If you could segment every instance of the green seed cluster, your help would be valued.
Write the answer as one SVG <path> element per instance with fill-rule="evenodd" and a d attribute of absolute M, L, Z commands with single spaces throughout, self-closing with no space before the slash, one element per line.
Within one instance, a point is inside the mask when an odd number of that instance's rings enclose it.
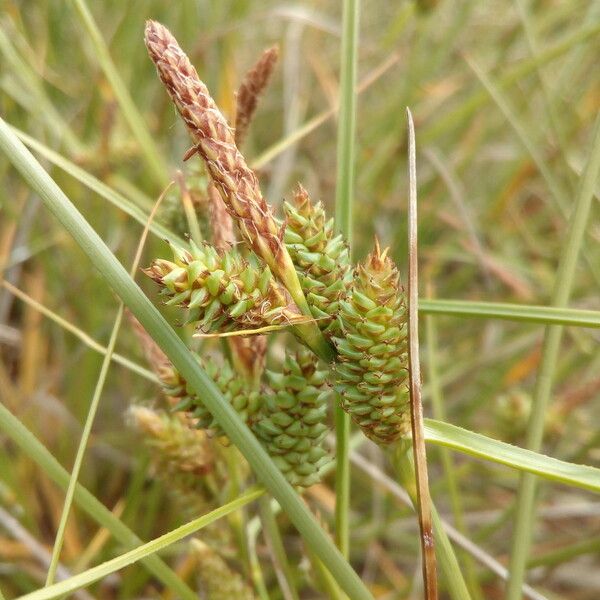
<path fill-rule="evenodd" d="M 229 565 L 215 548 L 198 539 L 193 539 L 190 543 L 191 556 L 195 559 L 196 564 L 194 570 L 198 580 L 200 591 L 199 598 L 204 598 L 210 600 L 229 600 L 237 598 L 239 600 L 254 600 L 255 596 L 251 588 L 242 576 Z"/>
<path fill-rule="evenodd" d="M 226 400 L 247 424 L 251 424 L 255 418 L 260 407 L 260 393 L 255 389 L 249 387 L 247 381 L 238 375 L 232 368 L 227 360 L 220 364 L 213 360 L 202 360 L 198 358 L 200 364 L 215 383 Z M 207 430 L 212 436 L 217 438 L 227 446 L 229 442 L 222 429 L 199 397 L 189 390 L 187 383 L 178 371 L 172 366 L 165 366 L 159 375 L 165 395 L 179 400 L 173 410 L 186 412 L 194 419 L 196 428 Z"/>
<path fill-rule="evenodd" d="M 400 285 L 398 272 L 392 260 L 376 246 L 374 252 L 355 269 L 353 286 L 347 299 L 340 302 L 339 318 L 343 334 L 333 340 L 339 354 L 335 367 L 336 375 L 336 388 L 340 394 L 342 406 L 370 439 L 381 444 L 391 443 L 410 431 L 410 421 L 407 358 L 407 314 L 403 289 Z"/>
<path fill-rule="evenodd" d="M 319 369 L 317 359 L 309 350 L 302 348 L 294 356 L 288 355 L 284 363 L 282 372 L 267 372 L 267 378 L 272 392 L 264 395 L 262 408 L 253 428 L 255 432 L 278 467 L 292 485 L 306 487 L 321 481 L 321 469 L 329 460 L 328 452 L 323 448 L 323 441 L 328 429 L 326 421 L 329 390 L 326 384 L 328 371 Z"/>
<path fill-rule="evenodd" d="M 182 504 L 198 514 L 198 510 L 204 512 L 212 509 L 215 500 L 226 483 L 226 473 L 216 456 L 212 445 L 204 432 L 190 427 L 183 415 L 153 409 L 143 406 L 132 406 L 129 412 L 129 421 L 141 435 L 145 444 L 151 449 L 152 466 L 155 475 L 167 484 L 169 492 L 179 499 Z"/>
<path fill-rule="evenodd" d="M 169 298 L 166 304 L 183 306 L 189 309 L 188 322 L 196 323 L 199 329 L 205 332 L 226 331 L 261 328 L 266 325 L 293 323 L 302 319 L 285 289 L 274 279 L 268 266 L 254 266 L 235 249 L 219 250 L 205 243 L 200 246 L 190 243 L 190 249 L 186 250 L 173 246 L 174 262 L 157 258 L 145 272 L 161 286 L 163 294 Z"/>
<path fill-rule="evenodd" d="M 327 220 L 322 203 L 312 204 L 306 191 L 300 185 L 292 203 L 285 202 L 284 207 L 287 223 L 284 236 L 285 243 L 293 262 L 312 314 L 323 332 L 330 335 L 340 331 L 336 317 L 339 309 L 339 302 L 345 295 L 351 279 L 351 267 L 348 247 L 341 235 L 334 235 L 333 219 Z"/>

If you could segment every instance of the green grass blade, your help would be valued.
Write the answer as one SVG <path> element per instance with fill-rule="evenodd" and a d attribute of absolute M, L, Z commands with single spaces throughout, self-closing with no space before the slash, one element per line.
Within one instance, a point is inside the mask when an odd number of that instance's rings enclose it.
<path fill-rule="evenodd" d="M 126 213 L 144 227 L 148 219 L 148 215 L 135 204 L 80 167 L 32 137 L 12 126 L 15 133 L 25 145 L 61 169 L 119 209 Z M 159 223 L 153 222 L 150 229 L 155 235 L 178 245 L 186 245 L 185 241 L 179 236 L 173 233 Z"/>
<path fill-rule="evenodd" d="M 73 237 L 105 280 L 153 338 L 188 383 L 191 390 L 203 399 L 206 406 L 215 417 L 229 438 L 244 455 L 259 479 L 277 500 L 292 522 L 349 596 L 358 600 L 367 599 L 372 600 L 372 596 L 358 576 L 319 525 L 302 500 L 292 488 L 234 409 L 223 397 L 212 380 L 199 366 L 194 356 L 88 223 L 15 135 L 4 121 L 0 119 L 0 147 L 27 182 L 39 195 L 42 201 Z"/>
<path fill-rule="evenodd" d="M 519 118 L 511 106 L 509 101 L 499 88 L 476 63 L 467 57 L 465 60 L 493 101 L 502 113 L 513 129 L 522 145 L 529 154 L 539 172 L 545 181 L 548 188 L 555 201 L 555 205 L 563 216 L 567 211 L 567 200 L 568 194 L 561 182 L 557 179 L 539 151 L 533 140 L 534 136 L 530 129 L 529 125 L 525 123 L 523 119 Z"/>
<path fill-rule="evenodd" d="M 41 120 L 56 139 L 61 142 L 70 154 L 77 155 L 84 153 L 84 147 L 77 137 L 50 100 L 38 75 L 20 55 L 11 42 L 4 28 L 0 25 L 0 52 L 4 59 L 3 71 L 5 69 L 22 82 L 30 98 L 32 115 L 36 118 Z"/>
<path fill-rule="evenodd" d="M 435 549 L 437 561 L 444 576 L 448 595 L 451 600 L 472 600 L 457 559 L 452 546 L 433 503 L 430 503 L 433 534 L 435 538 Z M 410 498 L 413 509 L 418 513 L 418 497 L 415 468 L 412 456 L 408 451 L 410 447 L 410 441 L 406 440 L 406 445 L 402 443 L 397 444 L 390 458 L 396 469 L 399 480 Z M 433 598 L 437 599 L 438 595 L 436 588 Z M 425 591 L 425 597 L 430 598 L 429 594 Z"/>
<path fill-rule="evenodd" d="M 64 540 L 64 536 L 76 486 L 92 429 L 114 352 L 124 313 L 124 304 L 120 302 L 100 371 L 95 387 L 76 454 L 68 486 L 56 535 L 46 580 L 46 586 L 50 586 L 54 581 Z M 159 199 L 149 217 L 140 239 L 130 271 L 130 276 L 134 278 L 139 265 L 151 222 L 159 205 L 167 191 L 165 190 Z"/>
<path fill-rule="evenodd" d="M 91 432 L 110 366 L 113 352 L 116 344 L 123 315 L 123 304 L 120 303 L 110 337 L 109 341 L 92 397 L 76 454 L 68 485 L 58 526 L 46 580 L 46 586 L 50 586 L 54 581 L 64 540 L 64 536 L 76 486 Z"/>
<path fill-rule="evenodd" d="M 519 117 L 512 108 L 508 99 L 497 85 L 496 86 L 483 70 L 467 57 L 467 63 L 475 74 L 496 105 L 514 130 L 519 140 L 530 156 L 546 184 L 554 201 L 555 209 L 566 219 L 569 214 L 569 192 L 558 178 L 554 176 L 553 170 L 549 167 L 534 141 L 534 136 L 528 123 Z M 590 265 L 590 269 L 597 283 L 600 284 L 600 272 L 593 258 L 589 257 L 584 248 L 584 256 Z M 563 160 L 568 161 L 565 155 Z"/>
<path fill-rule="evenodd" d="M 549 325 L 562 325 L 595 328 L 600 328 L 600 311 L 586 310 L 560 307 L 546 306 L 522 305 L 506 303 L 485 302 L 438 299 L 419 299 L 419 311 L 423 314 L 433 314 L 473 318 L 499 319 L 520 322 L 525 322 Z"/>
<path fill-rule="evenodd" d="M 586 489 L 596 492 L 600 492 L 600 469 L 591 466 L 574 464 L 540 454 L 531 450 L 522 448 L 446 423 L 426 418 L 425 433 L 428 442 L 447 447 L 466 454 L 500 464 L 551 480 L 572 486 Z"/>
<path fill-rule="evenodd" d="M 537 78 L 539 82 L 548 122 L 550 126 L 555 140 L 559 148 L 564 159 L 568 157 L 567 148 L 567 144 L 563 134 L 559 117 L 554 104 L 551 91 L 543 72 L 539 65 L 536 66 Z M 525 36 L 531 56 L 535 60 L 539 53 L 539 45 L 532 20 L 531 9 L 527 0 L 514 0 L 518 12 L 521 20 Z"/>
<path fill-rule="evenodd" d="M 588 540 L 572 544 L 552 550 L 546 553 L 531 557 L 528 563 L 528 568 L 541 567 L 553 567 L 565 562 L 569 562 L 578 557 L 586 554 L 597 555 L 600 553 L 600 537 L 595 537 Z"/>
<path fill-rule="evenodd" d="M 153 555 L 172 544 L 179 541 L 255 500 L 264 494 L 264 489 L 254 487 L 234 500 L 157 538 L 104 563 L 60 582 L 20 597 L 23 600 L 49 600 L 61 597 L 83 587 L 90 585 L 96 581 L 138 561 Z"/>
<path fill-rule="evenodd" d="M 352 243 L 355 147 L 356 78 L 359 28 L 360 0 L 343 0 L 343 26 L 340 73 L 339 112 L 337 143 L 337 167 L 335 213 L 335 224 L 337 231 L 342 233 L 347 241 L 351 252 Z M 336 464 L 335 493 L 336 497 L 335 510 L 335 532 L 337 544 L 344 556 L 349 556 L 350 461 L 349 457 L 350 419 L 336 401 L 335 412 Z"/>
<path fill-rule="evenodd" d="M 356 106 L 356 97 L 355 93 L 359 27 L 359 18 L 360 4 L 359 0 L 344 0 L 343 9 L 343 29 L 341 59 L 340 95 L 337 146 L 337 162 L 335 216 L 336 229 L 344 235 L 350 247 L 352 246 L 353 228 L 354 174 L 355 152 Z"/>
<path fill-rule="evenodd" d="M 251 168 L 255 170 L 262 169 L 288 148 L 306 137 L 337 114 L 339 107 L 335 104 L 334 106 L 319 113 L 265 150 L 250 163 Z M 386 74 L 389 70 L 399 62 L 400 54 L 393 54 L 388 57 L 360 82 L 356 89 L 357 96 L 361 95 L 367 89 Z"/>
<path fill-rule="evenodd" d="M 112 88 L 123 115 L 139 144 L 140 149 L 148 166 L 149 173 L 160 187 L 164 188 L 168 183 L 168 168 L 161 155 L 142 117 L 134 103 L 111 57 L 107 46 L 84 0 L 72 0 L 82 24 L 93 45 L 98 61 L 103 72 Z"/>
<path fill-rule="evenodd" d="M 440 518 L 437 510 L 434 504 L 432 504 L 432 520 L 436 542 L 436 552 L 439 558 L 439 562 L 447 585 L 450 596 L 454 599 L 462 599 L 466 600 L 472 598 L 468 589 L 467 589 L 465 580 L 462 576 L 462 570 L 458 562 L 457 558 Z"/>
<path fill-rule="evenodd" d="M 278 583 L 284 600 L 299 600 L 298 593 L 296 588 L 287 556 L 277 521 L 275 517 L 276 511 L 271 505 L 270 499 L 264 497 L 259 499 L 259 512 L 263 527 L 263 531 L 272 559 Z"/>
<path fill-rule="evenodd" d="M 70 475 L 39 440 L 2 404 L 0 404 L 0 428 L 6 436 L 43 470 L 45 474 L 61 488 L 66 491 L 69 481 Z M 77 484 L 74 496 L 75 503 L 92 518 L 105 528 L 120 542 L 127 547 L 132 547 L 143 543 L 142 540 L 87 490 L 81 484 Z M 164 584 L 186 600 L 197 600 L 197 595 L 158 556 L 149 556 L 142 561 L 146 568 Z"/>
<path fill-rule="evenodd" d="M 588 163 L 580 181 L 566 242 L 558 267 L 552 299 L 552 306 L 563 307 L 568 304 L 573 285 L 579 252 L 583 244 L 587 224 L 591 209 L 594 191 L 600 172 L 600 114 L 596 122 Z M 525 578 L 525 573 L 534 524 L 536 481 L 531 475 L 524 474 L 521 478 L 517 499 L 517 515 L 511 551 L 510 568 L 511 575 L 508 583 L 506 596 L 506 600 L 518 600 L 521 586 Z M 540 365 L 533 397 L 532 410 L 528 424 L 527 437 L 527 446 L 537 452 L 541 447 L 544 433 L 545 415 L 550 398 L 555 370 L 560 350 L 560 345 L 563 329 L 559 326 L 547 326 L 544 338 Z"/>

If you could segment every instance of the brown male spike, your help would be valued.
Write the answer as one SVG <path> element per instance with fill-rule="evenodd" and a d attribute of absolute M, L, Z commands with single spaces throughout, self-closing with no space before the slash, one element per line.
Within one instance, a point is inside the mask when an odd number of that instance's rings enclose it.
<path fill-rule="evenodd" d="M 238 90 L 236 100 L 235 141 L 239 147 L 242 143 L 247 135 L 248 128 L 257 108 L 259 98 L 264 91 L 268 84 L 278 60 L 279 54 L 279 50 L 276 45 L 264 51 L 260 58 L 255 64 L 246 74 Z"/>
<path fill-rule="evenodd" d="M 242 238 L 267 265 L 285 286 L 301 312 L 308 317 L 312 316 L 291 258 L 283 241 L 283 228 L 277 226 L 270 207 L 262 196 L 256 176 L 246 163 L 235 142 L 234 134 L 189 60 L 172 35 L 164 26 L 154 21 L 147 21 L 145 33 L 145 42 L 150 56 L 156 66 L 159 75 L 191 134 L 197 152 L 201 155 L 214 182 L 224 201 L 228 211 L 237 222 Z M 332 360 L 335 352 L 325 339 L 314 320 L 294 326 L 296 334 L 324 360 Z"/>
<path fill-rule="evenodd" d="M 243 237 L 257 254 L 263 258 L 272 268 L 283 248 L 280 231 L 275 222 L 269 206 L 262 196 L 256 176 L 246 163 L 235 142 L 234 133 L 219 110 L 205 85 L 199 78 L 197 72 L 168 29 L 156 21 L 147 21 L 145 33 L 145 41 L 150 57 L 155 64 L 159 75 L 189 131 L 199 153 L 205 161 L 210 174 L 229 211 L 237 220 Z"/>

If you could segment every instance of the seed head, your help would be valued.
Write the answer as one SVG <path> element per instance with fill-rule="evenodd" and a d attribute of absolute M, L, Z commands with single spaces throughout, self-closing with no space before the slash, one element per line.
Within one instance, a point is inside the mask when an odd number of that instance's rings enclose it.
<path fill-rule="evenodd" d="M 266 371 L 271 391 L 264 394 L 263 405 L 255 420 L 254 431 L 274 461 L 292 485 L 306 487 L 321 481 L 321 468 L 331 460 L 324 447 L 323 442 L 328 430 L 326 423 L 327 411 L 327 401 L 330 391 L 326 383 L 328 371 L 319 368 L 317 358 L 303 346 L 296 354 L 287 356 L 281 372 Z"/>
<path fill-rule="evenodd" d="M 306 190 L 299 184 L 292 203 L 283 203 L 287 222 L 284 240 L 297 272 L 304 293 L 312 313 L 322 331 L 329 336 L 339 330 L 337 315 L 339 308 L 339 301 L 344 298 L 351 283 L 351 268 L 348 247 L 341 235 L 335 235 L 333 229 L 333 219 L 327 220 L 322 202 L 313 205 Z"/>
<path fill-rule="evenodd" d="M 190 554 L 195 560 L 197 564 L 196 572 L 202 592 L 201 597 L 213 600 L 228 600 L 232 599 L 245 600 L 255 600 L 252 590 L 241 575 L 233 569 L 213 547 L 198 539 L 193 539 L 190 543 Z"/>
<path fill-rule="evenodd" d="M 145 444 L 151 451 L 152 469 L 158 479 L 164 482 L 169 492 L 179 500 L 183 512 L 196 514 L 206 512 L 212 509 L 227 479 L 227 472 L 222 460 L 216 455 L 214 445 L 204 432 L 190 426 L 188 421 L 182 413 L 175 414 L 164 411 L 159 411 L 143 406 L 131 406 L 128 415 L 128 421 L 141 435 Z"/>
<path fill-rule="evenodd" d="M 166 395 L 176 401 L 173 410 L 180 411 L 192 423 L 195 428 L 207 431 L 210 436 L 216 438 L 224 445 L 228 445 L 229 441 L 223 430 L 199 397 L 189 387 L 186 381 L 172 364 L 169 368 L 165 367 L 161 372 L 160 377 L 163 390 Z M 210 358 L 202 359 L 196 355 L 199 364 L 213 380 L 228 403 L 232 405 L 243 421 L 250 425 L 253 421 L 260 405 L 260 396 L 259 391 L 248 386 L 247 381 L 233 370 L 229 362 L 225 360 L 221 364 Z"/>
<path fill-rule="evenodd" d="M 235 131 L 235 141 L 240 147 L 247 134 L 248 127 L 253 117 L 257 107 L 259 98 L 267 86 L 277 63 L 279 55 L 279 50 L 277 45 L 264 51 L 262 55 L 256 63 L 245 76 L 237 92 Z"/>
<path fill-rule="evenodd" d="M 234 135 L 191 63 L 170 32 L 162 25 L 154 21 L 147 21 L 145 40 L 150 57 L 155 64 L 159 75 L 189 131 L 197 151 L 205 161 L 208 170 L 231 215 L 236 221 L 242 238 L 267 265 L 288 291 L 299 310 L 307 317 L 311 314 L 290 256 L 283 242 L 283 228 L 277 228 L 271 209 L 262 196 L 256 175 L 247 165 L 235 142 Z M 321 357 L 328 359 L 333 358 L 333 350 L 323 337 L 315 322 L 299 323 L 294 328 L 296 334 Z"/>
<path fill-rule="evenodd" d="M 397 268 L 387 254 L 387 250 L 381 251 L 377 242 L 374 251 L 355 269 L 352 287 L 347 299 L 341 301 L 339 317 L 342 334 L 333 340 L 338 352 L 338 361 L 335 366 L 336 376 L 336 388 L 340 395 L 342 406 L 370 439 L 381 444 L 393 442 L 410 431 L 407 343 L 407 315 L 404 291 L 400 284 Z"/>
<path fill-rule="evenodd" d="M 255 267 L 234 248 L 227 251 L 219 251 L 207 244 L 199 246 L 191 244 L 189 251 L 173 246 L 174 262 L 157 258 L 145 272 L 162 287 L 162 293 L 169 298 L 166 304 L 189 308 L 187 323 L 195 322 L 200 330 L 207 333 L 260 328 L 267 325 L 293 324 L 304 319 L 290 298 L 285 288 L 274 279 L 268 267 Z"/>

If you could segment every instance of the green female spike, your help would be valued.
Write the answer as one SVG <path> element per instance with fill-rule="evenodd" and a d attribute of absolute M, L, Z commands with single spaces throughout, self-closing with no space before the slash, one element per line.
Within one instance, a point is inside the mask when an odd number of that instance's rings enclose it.
<path fill-rule="evenodd" d="M 295 486 L 307 487 L 321 481 L 321 469 L 329 462 L 330 458 L 323 444 L 328 429 L 326 421 L 329 390 L 326 385 L 327 371 L 318 369 L 318 360 L 308 349 L 302 348 L 293 356 L 287 356 L 282 371 L 278 373 L 267 371 L 267 378 L 272 392 L 264 394 L 262 407 L 253 427 L 255 433 L 290 483 Z"/>
<path fill-rule="evenodd" d="M 336 389 L 340 395 L 342 406 L 370 439 L 380 444 L 390 443 L 408 434 L 410 430 L 410 413 L 408 379 L 407 336 L 407 315 L 404 291 L 399 281 L 399 276 L 396 266 L 387 255 L 387 250 L 381 251 L 376 240 L 374 252 L 363 263 L 358 265 L 354 272 L 353 285 L 347 298 L 340 302 L 339 321 L 342 333 L 332 340 L 339 353 L 336 368 Z"/>
<path fill-rule="evenodd" d="M 293 203 L 284 203 L 284 209 L 287 221 L 284 239 L 288 251 L 291 257 L 312 314 L 325 335 L 329 336 L 339 331 L 337 316 L 340 301 L 344 296 L 351 281 L 351 269 L 348 248 L 342 237 L 334 235 L 332 220 L 327 221 L 322 203 L 312 204 L 305 189 L 300 185 L 295 194 Z"/>
<path fill-rule="evenodd" d="M 178 401 L 173 410 L 186 412 L 198 429 L 206 430 L 211 436 L 219 439 L 225 446 L 230 443 L 220 426 L 199 398 L 189 390 L 187 383 L 176 369 L 170 363 L 166 362 L 159 367 L 158 375 L 165 395 Z M 229 362 L 225 360 L 222 365 L 210 359 L 202 360 L 197 357 L 199 363 L 213 380 L 225 398 L 247 424 L 251 425 L 256 418 L 260 405 L 260 393 L 255 389 L 248 387 L 246 381 L 233 370 Z"/>
<path fill-rule="evenodd" d="M 189 250 L 173 246 L 174 262 L 157 258 L 144 272 L 160 285 L 169 305 L 178 305 L 191 310 L 190 316 L 204 333 L 252 329 L 257 329 L 266 325 L 293 324 L 304 319 L 282 285 L 275 280 L 268 266 L 253 267 L 236 249 L 218 251 L 206 243 L 200 246 L 191 245 Z"/>

